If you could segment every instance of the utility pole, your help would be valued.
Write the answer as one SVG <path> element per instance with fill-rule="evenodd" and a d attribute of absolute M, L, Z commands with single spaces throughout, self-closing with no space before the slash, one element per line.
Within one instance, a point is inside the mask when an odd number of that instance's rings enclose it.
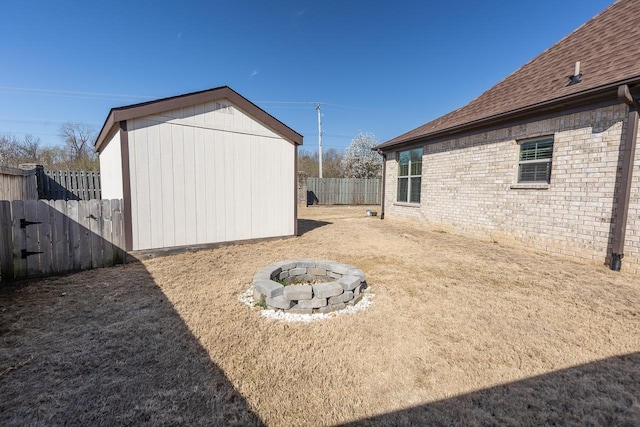
<path fill-rule="evenodd" d="M 319 148 L 318 149 L 319 171 L 319 178 L 323 178 L 322 167 L 322 139 L 321 116 L 321 108 L 320 103 L 318 103 L 316 109 L 317 109 L 318 125 L 318 144 Z"/>

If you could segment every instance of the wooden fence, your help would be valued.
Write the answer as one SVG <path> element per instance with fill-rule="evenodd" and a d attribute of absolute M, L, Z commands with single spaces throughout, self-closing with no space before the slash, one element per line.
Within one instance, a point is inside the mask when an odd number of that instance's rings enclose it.
<path fill-rule="evenodd" d="M 380 179 L 332 178 L 307 178 L 307 204 L 337 204 L 360 205 L 374 205 L 380 203 Z"/>
<path fill-rule="evenodd" d="M 22 200 L 18 201 L 0 201 L 0 273 L 3 280 L 8 280 L 38 276 L 43 276 L 114 265 L 125 261 L 125 251 L 124 230 L 121 200 L 106 200 L 70 201 Z"/>
<path fill-rule="evenodd" d="M 101 192 L 100 173 L 96 171 L 45 171 L 41 165 L 36 168 L 38 184 L 38 196 L 40 199 L 53 200 L 82 200 L 101 199 Z"/>
<path fill-rule="evenodd" d="M 0 167 L 0 200 L 4 199 L 9 200 L 17 200 L 38 199 L 37 182 L 35 170 L 26 170 L 1 166 Z"/>

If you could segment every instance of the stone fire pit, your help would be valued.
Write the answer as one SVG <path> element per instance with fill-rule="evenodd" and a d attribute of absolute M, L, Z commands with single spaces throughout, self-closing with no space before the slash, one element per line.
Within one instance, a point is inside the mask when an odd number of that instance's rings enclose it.
<path fill-rule="evenodd" d="M 348 306 L 356 305 L 363 297 L 361 293 L 366 285 L 364 272 L 356 267 L 331 261 L 321 260 L 303 259 L 276 262 L 261 269 L 254 275 L 253 284 L 255 301 L 265 301 L 267 307 L 276 310 L 280 310 L 294 314 L 327 313 L 343 309 Z"/>

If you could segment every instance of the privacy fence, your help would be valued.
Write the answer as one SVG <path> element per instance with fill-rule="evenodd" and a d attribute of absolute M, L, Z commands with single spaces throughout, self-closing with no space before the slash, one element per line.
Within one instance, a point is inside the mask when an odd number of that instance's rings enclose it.
<path fill-rule="evenodd" d="M 82 200 L 101 199 L 101 192 L 100 173 L 96 171 L 47 171 L 39 165 L 36 169 L 36 173 L 38 185 L 38 198 L 49 200 Z"/>
<path fill-rule="evenodd" d="M 38 199 L 38 193 L 36 173 L 35 169 L 27 170 L 0 166 L 0 199 L 15 200 Z"/>
<path fill-rule="evenodd" d="M 23 200 L 18 201 L 0 201 L 0 274 L 3 280 L 7 280 L 63 273 L 101 267 L 111 266 L 125 261 L 125 242 L 121 200 L 49 200 Z"/>
<path fill-rule="evenodd" d="M 374 205 L 380 203 L 380 179 L 332 178 L 307 178 L 307 205 L 314 204 L 334 204 L 357 205 Z"/>
<path fill-rule="evenodd" d="M 46 171 L 41 165 L 21 165 L 21 169 L 0 167 L 0 199 L 9 200 L 43 199 L 48 200 L 88 200 L 101 198 L 101 192 L 100 173 L 96 171 Z"/>

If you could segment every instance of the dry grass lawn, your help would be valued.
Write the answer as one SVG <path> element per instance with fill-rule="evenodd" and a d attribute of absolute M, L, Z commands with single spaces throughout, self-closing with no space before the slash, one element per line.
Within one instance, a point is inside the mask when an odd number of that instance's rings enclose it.
<path fill-rule="evenodd" d="M 0 291 L 0 425 L 102 424 L 269 425 L 472 425 L 483 424 L 640 425 L 640 276 L 613 272 L 605 267 L 581 264 L 492 242 L 474 240 L 399 221 L 365 216 L 366 207 L 313 207 L 300 209 L 302 237 L 229 247 L 158 258 L 136 264 L 14 284 Z M 300 258 L 332 259 L 364 269 L 375 303 L 365 311 L 311 323 L 289 323 L 268 319 L 238 301 L 237 296 L 248 288 L 255 271 L 275 261 Z"/>

